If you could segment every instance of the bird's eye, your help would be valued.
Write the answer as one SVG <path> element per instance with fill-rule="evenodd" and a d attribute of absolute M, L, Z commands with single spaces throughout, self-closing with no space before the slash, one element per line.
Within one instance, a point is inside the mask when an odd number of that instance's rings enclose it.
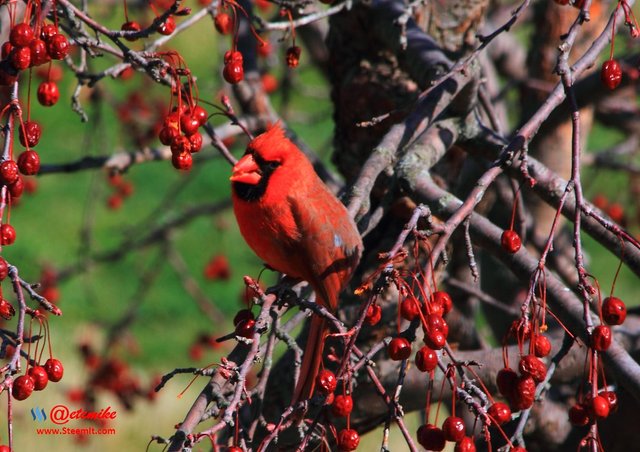
<path fill-rule="evenodd" d="M 276 161 L 268 161 L 270 162 L 266 162 L 266 165 L 267 169 L 271 170 L 275 170 L 276 168 L 280 166 L 280 162 Z"/>

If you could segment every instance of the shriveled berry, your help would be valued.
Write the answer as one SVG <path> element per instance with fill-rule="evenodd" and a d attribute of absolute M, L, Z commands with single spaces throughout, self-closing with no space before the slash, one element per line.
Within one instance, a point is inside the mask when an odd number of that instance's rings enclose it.
<path fill-rule="evenodd" d="M 536 385 L 534 379 L 528 376 L 522 376 L 517 378 L 512 391 L 509 397 L 509 401 L 511 406 L 512 411 L 520 411 L 529 408 L 533 405 L 535 398 L 535 389 Z"/>
<path fill-rule="evenodd" d="M 339 395 L 335 396 L 332 406 L 332 412 L 334 416 L 341 417 L 346 417 L 352 412 L 353 406 L 353 400 L 351 395 L 346 394 L 344 395 Z"/>
<path fill-rule="evenodd" d="M 170 147 L 173 154 L 174 155 L 182 153 L 191 153 L 191 144 L 189 140 L 186 136 L 181 135 L 177 135 L 172 142 Z"/>
<path fill-rule="evenodd" d="M 18 167 L 21 173 L 25 175 L 33 175 L 37 174 L 40 168 L 40 160 L 39 156 L 37 152 L 33 150 L 27 150 L 20 154 L 17 161 Z"/>
<path fill-rule="evenodd" d="M 613 297 L 608 297 L 603 300 L 602 309 L 602 315 L 605 322 L 610 325 L 621 325 L 626 318 L 627 313 L 627 309 L 625 303 L 621 299 L 611 296 Z"/>
<path fill-rule="evenodd" d="M 192 153 L 196 153 L 200 151 L 202 147 L 203 142 L 203 138 L 201 134 L 198 132 L 196 132 L 192 134 L 188 136 L 188 137 L 191 147 L 190 149 Z"/>
<path fill-rule="evenodd" d="M 337 386 L 337 380 L 334 373 L 329 370 L 325 369 L 318 373 L 316 380 L 316 386 L 320 392 L 326 395 L 330 394 L 334 392 Z"/>
<path fill-rule="evenodd" d="M 50 61 L 49 55 L 47 51 L 47 45 L 44 40 L 38 39 L 34 39 L 29 45 L 31 56 L 31 66 L 37 66 L 41 65 Z"/>
<path fill-rule="evenodd" d="M 540 358 L 545 357 L 549 355 L 551 351 L 551 343 L 549 339 L 544 335 L 540 334 L 536 334 L 533 339 L 534 343 L 534 355 Z"/>
<path fill-rule="evenodd" d="M 443 431 L 433 424 L 426 424 L 418 427 L 417 436 L 418 442 L 426 449 L 430 451 L 441 451 L 445 448 L 446 440 Z"/>
<path fill-rule="evenodd" d="M 70 50 L 70 46 L 69 42 L 65 36 L 61 34 L 57 33 L 47 40 L 45 40 L 47 43 L 47 48 L 49 55 L 52 59 L 61 60 L 65 58 L 68 54 Z"/>
<path fill-rule="evenodd" d="M 0 227 L 0 245 L 10 245 L 14 243 L 16 239 L 16 233 L 14 227 L 9 224 L 2 224 Z"/>
<path fill-rule="evenodd" d="M 617 60 L 613 59 L 609 59 L 602 64 L 600 77 L 602 82 L 608 89 L 613 90 L 621 83 L 622 79 L 622 71 L 620 65 Z"/>
<path fill-rule="evenodd" d="M 180 134 L 177 128 L 169 125 L 165 125 L 159 132 L 159 138 L 162 144 L 167 145 L 171 145 L 173 142 Z"/>
<path fill-rule="evenodd" d="M 17 163 L 13 160 L 4 160 L 0 165 L 0 183 L 7 185 L 13 183 L 18 177 L 18 167 Z"/>
<path fill-rule="evenodd" d="M 52 39 L 51 38 L 57 34 L 58 34 L 58 28 L 53 24 L 45 24 L 41 27 L 40 34 L 40 39 L 45 40 L 43 41 L 47 42 Z"/>
<path fill-rule="evenodd" d="M 41 137 L 42 131 L 41 126 L 37 122 L 33 121 L 27 121 L 22 125 L 25 127 L 19 127 L 19 140 L 23 147 L 32 147 L 36 146 L 39 142 Z"/>
<path fill-rule="evenodd" d="M 33 379 L 34 383 L 34 389 L 37 391 L 43 390 L 47 386 L 49 379 L 46 370 L 41 366 L 37 365 L 30 368 L 26 373 Z"/>
<path fill-rule="evenodd" d="M 510 229 L 503 231 L 501 238 L 501 245 L 503 249 L 509 253 L 513 254 L 517 252 L 521 247 L 521 240 L 519 235 L 513 230 Z"/>
<path fill-rule="evenodd" d="M 191 169 L 193 163 L 192 156 L 190 152 L 181 152 L 177 153 L 173 152 L 172 155 L 172 164 L 177 170 L 187 171 Z"/>
<path fill-rule="evenodd" d="M 504 403 L 500 402 L 496 402 L 492 405 L 491 405 L 487 411 L 488 414 L 491 418 L 497 425 L 501 425 L 511 420 L 511 411 L 508 405 Z"/>
<path fill-rule="evenodd" d="M 5 259 L 1 257 L 0 258 L 0 281 L 5 280 L 8 275 L 9 269 L 9 265 Z"/>
<path fill-rule="evenodd" d="M 526 355 L 520 359 L 519 366 L 519 370 L 522 376 L 528 376 L 532 377 L 535 382 L 538 383 L 542 382 L 546 377 L 547 372 L 546 365 L 540 359 L 533 355 Z"/>
<path fill-rule="evenodd" d="M 597 325 L 592 332 L 591 341 L 591 345 L 595 351 L 606 351 L 610 347 L 612 340 L 612 334 L 611 330 L 608 326 L 604 325 Z"/>
<path fill-rule="evenodd" d="M 44 368 L 47 374 L 50 381 L 55 382 L 59 382 L 62 378 L 64 373 L 64 369 L 62 363 L 58 360 L 53 358 L 49 358 L 45 363 Z"/>
<path fill-rule="evenodd" d="M 367 312 L 365 316 L 365 321 L 368 325 L 373 326 L 377 324 L 381 319 L 382 311 L 380 306 L 376 304 L 373 304 L 368 307 Z"/>
<path fill-rule="evenodd" d="M 390 359 L 397 361 L 404 360 L 409 358 L 411 354 L 411 344 L 406 338 L 402 337 L 396 337 L 391 340 L 388 347 L 388 352 Z"/>
<path fill-rule="evenodd" d="M 583 404 L 574 404 L 570 409 L 568 415 L 570 421 L 572 425 L 579 426 L 584 426 L 589 423 L 590 419 L 588 411 Z"/>
<path fill-rule="evenodd" d="M 286 62 L 289 68 L 295 68 L 299 65 L 299 61 L 301 54 L 301 48 L 297 46 L 292 46 L 287 49 L 286 54 Z"/>
<path fill-rule="evenodd" d="M 445 419 L 442 426 L 442 430 L 447 441 L 457 442 L 463 439 L 465 435 L 465 427 L 464 422 L 461 418 L 454 416 L 450 416 Z"/>
<path fill-rule="evenodd" d="M 358 433 L 353 429 L 344 429 L 339 432 L 338 437 L 338 446 L 340 451 L 349 452 L 356 450 L 359 444 L 360 438 Z"/>
<path fill-rule="evenodd" d="M 437 367 L 438 358 L 436 352 L 427 346 L 423 346 L 416 354 L 415 358 L 416 366 L 421 372 L 429 372 L 433 370 Z"/>
<path fill-rule="evenodd" d="M 13 67 L 18 71 L 27 69 L 31 64 L 31 52 L 29 47 L 14 47 L 9 55 L 9 59 Z"/>
<path fill-rule="evenodd" d="M 12 388 L 12 396 L 17 400 L 24 400 L 29 397 L 32 393 L 35 387 L 33 379 L 27 375 L 21 375 L 14 380 Z"/>
<path fill-rule="evenodd" d="M 6 300 L 4 298 L 0 298 L 0 317 L 1 317 L 6 320 L 11 320 L 15 314 L 15 310 L 11 303 L 10 303 Z"/>

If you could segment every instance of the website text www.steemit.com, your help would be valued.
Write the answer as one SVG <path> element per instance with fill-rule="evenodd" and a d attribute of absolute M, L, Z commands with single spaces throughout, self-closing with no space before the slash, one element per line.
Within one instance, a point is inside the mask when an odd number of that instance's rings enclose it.
<path fill-rule="evenodd" d="M 38 435 L 116 435 L 116 428 L 99 428 L 95 427 L 79 428 L 75 428 L 63 427 L 61 428 L 39 428 L 35 430 Z"/>

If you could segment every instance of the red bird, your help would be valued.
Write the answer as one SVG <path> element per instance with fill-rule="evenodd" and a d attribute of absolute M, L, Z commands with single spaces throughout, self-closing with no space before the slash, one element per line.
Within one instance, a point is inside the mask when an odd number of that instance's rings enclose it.
<path fill-rule="evenodd" d="M 234 211 L 241 233 L 254 252 L 272 268 L 294 278 L 307 281 L 316 292 L 316 301 L 334 313 L 337 309 L 339 293 L 345 286 L 358 263 L 362 250 L 362 241 L 356 226 L 343 204 L 335 197 L 316 174 L 310 162 L 302 152 L 287 138 L 280 125 L 276 125 L 250 142 L 244 155 L 233 168 L 231 179 Z M 302 363 L 300 377 L 293 396 L 292 403 L 309 398 L 313 392 L 316 377 L 321 366 L 324 340 L 329 327 L 321 316 L 313 315 Z"/>

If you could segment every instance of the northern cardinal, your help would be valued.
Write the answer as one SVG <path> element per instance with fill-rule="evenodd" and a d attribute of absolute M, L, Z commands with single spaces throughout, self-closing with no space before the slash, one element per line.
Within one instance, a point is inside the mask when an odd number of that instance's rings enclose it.
<path fill-rule="evenodd" d="M 231 179 L 234 211 L 241 233 L 254 252 L 272 268 L 291 277 L 307 281 L 316 292 L 316 301 L 334 313 L 337 308 L 339 294 L 350 278 L 361 256 L 362 242 L 356 226 L 343 204 L 335 197 L 316 174 L 309 160 L 285 135 L 281 127 L 276 125 L 249 142 L 245 155 L 234 165 Z M 312 318 L 302 363 L 300 377 L 293 394 L 292 404 L 312 396 L 316 378 L 322 362 L 322 353 L 328 326 L 324 318 L 314 314 Z"/>

